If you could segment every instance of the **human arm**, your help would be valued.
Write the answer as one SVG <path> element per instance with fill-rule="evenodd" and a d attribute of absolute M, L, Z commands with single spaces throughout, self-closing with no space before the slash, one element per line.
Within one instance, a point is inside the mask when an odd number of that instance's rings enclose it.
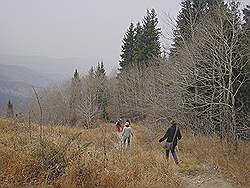
<path fill-rule="evenodd" d="M 179 141 L 182 137 L 179 127 L 177 131 L 177 137 Z"/>
<path fill-rule="evenodd" d="M 125 131 L 125 126 L 122 131 L 122 135 L 121 135 L 123 138 Z"/>
<path fill-rule="evenodd" d="M 165 134 L 159 141 L 160 142 L 161 142 L 167 139 L 169 133 L 169 129 L 168 129 Z"/>

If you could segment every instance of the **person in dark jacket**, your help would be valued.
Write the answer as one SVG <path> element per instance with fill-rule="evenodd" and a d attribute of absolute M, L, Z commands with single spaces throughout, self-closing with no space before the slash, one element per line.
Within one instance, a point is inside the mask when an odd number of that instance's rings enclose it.
<path fill-rule="evenodd" d="M 116 124 L 115 124 L 118 132 L 121 132 L 122 130 L 122 124 L 121 126 L 122 122 L 122 119 L 121 118 L 117 120 Z"/>
<path fill-rule="evenodd" d="M 180 129 L 176 126 L 176 122 L 172 120 L 171 125 L 172 123 L 171 127 L 168 128 L 165 134 L 159 141 L 160 142 L 164 142 L 162 141 L 166 140 L 166 146 L 164 150 L 165 156 L 165 157 L 168 161 L 169 155 L 169 151 L 171 151 L 173 158 L 176 164 L 178 164 L 178 160 L 177 155 L 175 149 L 177 145 L 178 140 L 180 140 L 182 136 L 181 135 Z"/>

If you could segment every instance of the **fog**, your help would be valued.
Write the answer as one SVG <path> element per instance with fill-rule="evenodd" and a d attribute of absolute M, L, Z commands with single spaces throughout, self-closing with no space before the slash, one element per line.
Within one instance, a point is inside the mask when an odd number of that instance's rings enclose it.
<path fill-rule="evenodd" d="M 73 66 L 88 69 L 90 65 L 94 65 L 99 61 L 103 60 L 107 70 L 118 67 L 120 53 L 121 41 L 126 30 L 131 22 L 136 22 L 141 21 L 147 9 L 155 8 L 160 21 L 159 26 L 166 27 L 164 20 L 167 14 L 175 18 L 180 8 L 180 0 L 87 0 L 0 0 L 0 55 L 27 56 L 33 56 L 59 58 L 77 58 L 77 63 L 73 63 L 72 66 L 66 64 L 70 64 L 70 61 L 61 61 L 61 67 L 55 67 L 55 71 L 57 70 L 61 73 L 71 73 Z M 62 69 L 63 65 L 68 68 Z M 43 65 L 37 64 L 38 67 Z"/>

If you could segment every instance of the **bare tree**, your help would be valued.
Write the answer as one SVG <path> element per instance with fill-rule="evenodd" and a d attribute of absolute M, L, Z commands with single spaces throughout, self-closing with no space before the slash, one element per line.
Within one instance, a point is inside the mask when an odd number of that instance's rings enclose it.
<path fill-rule="evenodd" d="M 185 108 L 194 112 L 199 121 L 195 121 L 196 128 L 214 132 L 218 129 L 221 133 L 227 137 L 228 141 L 237 141 L 237 133 L 239 126 L 240 120 L 237 120 L 237 114 L 241 113 L 241 108 L 236 106 L 237 96 L 240 89 L 246 80 L 243 70 L 247 62 L 242 62 L 242 57 L 244 54 L 241 48 L 240 38 L 242 33 L 237 19 L 224 8 L 219 6 L 219 7 L 209 14 L 206 17 L 200 24 L 195 33 L 192 40 L 187 45 L 183 45 L 181 56 L 175 60 L 177 66 L 175 70 L 179 70 L 179 67 L 184 67 L 184 69 L 180 75 L 183 77 L 181 84 L 183 88 L 186 88 L 186 93 Z"/>
<path fill-rule="evenodd" d="M 94 122 L 98 116 L 98 103 L 97 88 L 97 84 L 98 84 L 95 78 L 90 77 L 86 76 L 86 77 L 82 79 L 81 97 L 79 103 L 78 110 L 77 108 L 77 113 L 79 117 L 81 122 L 88 128 L 93 127 L 94 123 Z"/>
<path fill-rule="evenodd" d="M 45 123 L 62 124 L 60 123 L 68 124 L 70 120 L 70 89 L 70 84 L 71 83 L 67 82 L 59 86 L 54 86 L 53 88 L 43 89 L 38 90 L 37 92 L 39 96 L 40 101 L 43 105 L 43 122 Z M 35 121 L 39 122 L 39 107 L 35 98 L 33 98 L 28 107 L 28 111 L 33 113 L 30 113 L 30 121 Z"/>

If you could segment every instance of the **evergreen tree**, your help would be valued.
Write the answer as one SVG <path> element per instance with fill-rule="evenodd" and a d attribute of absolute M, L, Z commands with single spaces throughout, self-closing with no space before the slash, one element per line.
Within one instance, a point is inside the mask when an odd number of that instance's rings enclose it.
<path fill-rule="evenodd" d="M 248 61 L 247 66 L 248 74 L 250 70 L 250 62 L 249 64 L 250 58 L 250 5 L 247 5 L 245 9 L 243 11 L 244 17 L 243 15 L 244 22 L 242 26 L 243 28 L 244 36 L 242 38 L 243 40 L 242 41 L 244 46 L 246 57 Z M 249 74 L 248 76 L 250 76 Z"/>
<path fill-rule="evenodd" d="M 249 33 L 250 31 L 250 5 L 247 5 L 243 10 L 243 14 L 244 14 L 243 18 L 245 23 L 244 22 L 243 27 L 245 27 L 248 31 Z"/>
<path fill-rule="evenodd" d="M 141 59 L 140 58 L 140 63 L 144 63 L 148 65 L 151 59 L 152 60 L 154 58 L 158 58 L 159 57 L 161 53 L 160 40 L 160 35 L 161 33 L 160 28 L 157 27 L 158 23 L 158 19 L 156 13 L 154 9 L 150 10 L 152 11 L 147 10 L 147 14 L 144 18 L 142 24 L 143 22 L 143 27 L 141 39 L 143 44 L 142 49 L 143 55 Z"/>
<path fill-rule="evenodd" d="M 160 28 L 157 27 L 158 23 L 158 19 L 156 13 L 154 9 L 150 10 L 152 11 L 147 10 L 147 13 L 142 22 L 142 25 L 138 22 L 135 28 L 134 27 L 133 23 L 131 23 L 123 39 L 122 49 L 121 56 L 120 67 L 121 72 L 123 70 L 130 65 L 135 64 L 144 64 L 148 65 L 150 61 L 154 58 L 158 58 L 161 55 L 160 36 L 161 33 Z"/>
<path fill-rule="evenodd" d="M 100 64 L 99 61 L 95 72 L 95 82 L 97 82 L 97 89 L 96 87 L 97 92 L 96 94 L 97 98 L 98 110 L 100 115 L 99 117 L 103 119 L 108 120 L 108 114 L 106 110 L 107 106 L 106 86 L 106 80 L 107 80 L 106 76 L 106 72 L 105 70 L 103 61 L 102 60 Z"/>
<path fill-rule="evenodd" d="M 96 77 L 99 78 L 100 76 L 100 63 L 98 62 L 95 73 Z"/>
<path fill-rule="evenodd" d="M 12 104 L 10 100 L 8 101 L 7 110 L 7 117 L 9 118 L 13 118 L 14 116 L 13 104 Z"/>
<path fill-rule="evenodd" d="M 102 87 L 100 95 L 100 101 L 101 117 L 106 120 L 108 120 L 109 119 L 107 111 L 107 105 L 108 105 L 107 101 L 106 90 L 105 85 L 106 83 L 103 85 L 102 86 Z M 104 66 L 103 61 L 101 61 L 100 70 L 100 76 L 104 83 L 105 82 L 106 82 L 106 72 Z"/>
<path fill-rule="evenodd" d="M 133 62 L 134 64 L 138 64 L 143 61 L 143 57 L 144 53 L 143 55 L 144 46 L 142 38 L 143 38 L 143 29 L 140 23 L 141 22 L 138 22 L 135 29 L 135 38 L 134 53 Z"/>
<path fill-rule="evenodd" d="M 78 118 L 77 117 L 77 111 L 79 103 L 80 97 L 80 77 L 78 72 L 76 68 L 72 79 L 71 85 L 71 89 L 70 104 L 70 123 L 74 126 L 76 123 Z"/>
<path fill-rule="evenodd" d="M 94 78 L 95 76 L 95 74 L 93 66 L 91 66 L 91 67 L 88 74 L 90 78 Z"/>
<path fill-rule="evenodd" d="M 173 46 L 170 50 L 170 55 L 173 56 L 178 54 L 179 47 L 180 48 L 181 48 L 186 45 L 187 47 L 189 40 L 193 39 L 193 35 L 201 20 L 208 12 L 219 6 L 223 3 L 223 0 L 186 0 L 181 3 L 181 10 L 178 15 L 177 18 L 177 24 L 176 29 L 175 29 L 173 34 L 174 34 Z"/>
<path fill-rule="evenodd" d="M 211 93 L 216 94 L 214 93 L 220 94 L 222 89 L 227 88 L 227 91 L 223 91 L 225 96 L 225 102 L 232 106 L 232 117 L 240 118 L 241 110 L 245 102 L 242 103 L 240 92 L 237 93 L 237 88 L 240 88 L 245 79 L 244 72 L 242 69 L 246 63 L 244 59 L 244 48 L 242 48 L 240 19 L 238 4 L 237 2 L 233 2 L 226 4 L 217 1 L 217 4 L 210 4 L 205 1 L 202 1 L 205 3 L 202 9 L 205 13 L 200 14 L 200 17 L 197 21 L 196 26 L 197 28 L 192 31 L 191 29 L 183 30 L 181 37 L 186 44 L 181 44 L 180 48 L 176 47 L 177 53 L 185 47 L 186 48 L 189 44 L 195 47 L 195 51 L 189 50 L 191 51 L 190 56 L 192 56 L 193 70 L 192 87 L 188 87 L 191 95 L 186 99 L 191 101 L 194 111 L 194 125 L 202 125 L 198 122 L 203 118 L 211 117 L 209 120 L 212 125 L 218 125 L 225 128 L 230 126 L 224 126 L 221 122 L 221 116 L 217 116 L 223 111 L 221 106 L 211 106 L 211 109 L 207 110 L 206 113 L 200 113 L 205 110 L 201 107 L 206 103 L 208 98 L 213 99 L 215 103 L 219 103 L 222 98 L 212 96 Z M 236 125 L 240 126 L 240 121 L 232 120 L 231 125 L 236 131 Z M 196 11 L 193 3 L 190 3 L 190 9 L 194 8 L 192 12 Z M 224 86 L 222 87 L 218 87 L 217 82 Z M 203 42 L 197 42 L 194 40 L 203 40 Z M 205 34 L 210 36 L 206 38 Z M 224 117 L 228 115 L 225 112 Z M 231 102 L 230 99 L 234 99 Z M 233 114 L 237 112 L 234 116 Z"/>
<path fill-rule="evenodd" d="M 123 39 L 122 43 L 121 58 L 120 64 L 121 70 L 125 69 L 125 68 L 133 63 L 134 55 L 135 32 L 133 23 L 131 23 Z"/>
<path fill-rule="evenodd" d="M 80 79 L 79 74 L 76 68 L 75 70 L 73 79 L 79 81 Z"/>
<path fill-rule="evenodd" d="M 249 72 L 250 70 L 250 66 L 249 62 L 250 56 L 250 5 L 247 5 L 243 10 L 243 17 L 244 23 L 242 25 L 243 31 L 242 42 L 245 50 L 245 54 L 247 55 L 248 62 L 247 67 Z"/>
<path fill-rule="evenodd" d="M 100 78 L 101 79 L 105 78 L 106 75 L 103 62 L 102 60 L 100 64 L 98 61 L 98 63 L 95 74 L 96 78 Z"/>
<path fill-rule="evenodd" d="M 178 51 L 180 47 L 181 47 L 185 44 L 185 40 L 186 41 L 192 37 L 192 33 L 197 22 L 197 17 L 195 17 L 195 11 L 192 5 L 192 1 L 190 0 L 186 0 L 182 2 L 181 3 L 181 10 L 178 15 L 177 18 L 177 24 L 176 29 L 175 29 L 173 34 L 174 36 L 174 42 L 173 47 L 171 50 L 171 55 L 173 55 L 177 54 Z"/>
<path fill-rule="evenodd" d="M 100 76 L 104 78 L 106 75 L 104 67 L 103 61 L 101 61 L 100 70 Z"/>
<path fill-rule="evenodd" d="M 246 81 L 243 86 L 241 90 L 239 92 L 239 96 L 243 105 L 243 109 L 245 113 L 249 113 L 250 111 L 250 100 L 249 96 L 250 90 L 250 62 L 249 64 L 250 58 L 250 7 L 248 4 L 243 10 L 243 19 L 244 23 L 242 25 L 242 30 L 243 28 L 241 40 L 240 41 L 242 45 L 241 49 L 243 54 L 242 53 L 241 59 L 246 65 L 243 71 L 244 71 L 244 74 Z"/>

